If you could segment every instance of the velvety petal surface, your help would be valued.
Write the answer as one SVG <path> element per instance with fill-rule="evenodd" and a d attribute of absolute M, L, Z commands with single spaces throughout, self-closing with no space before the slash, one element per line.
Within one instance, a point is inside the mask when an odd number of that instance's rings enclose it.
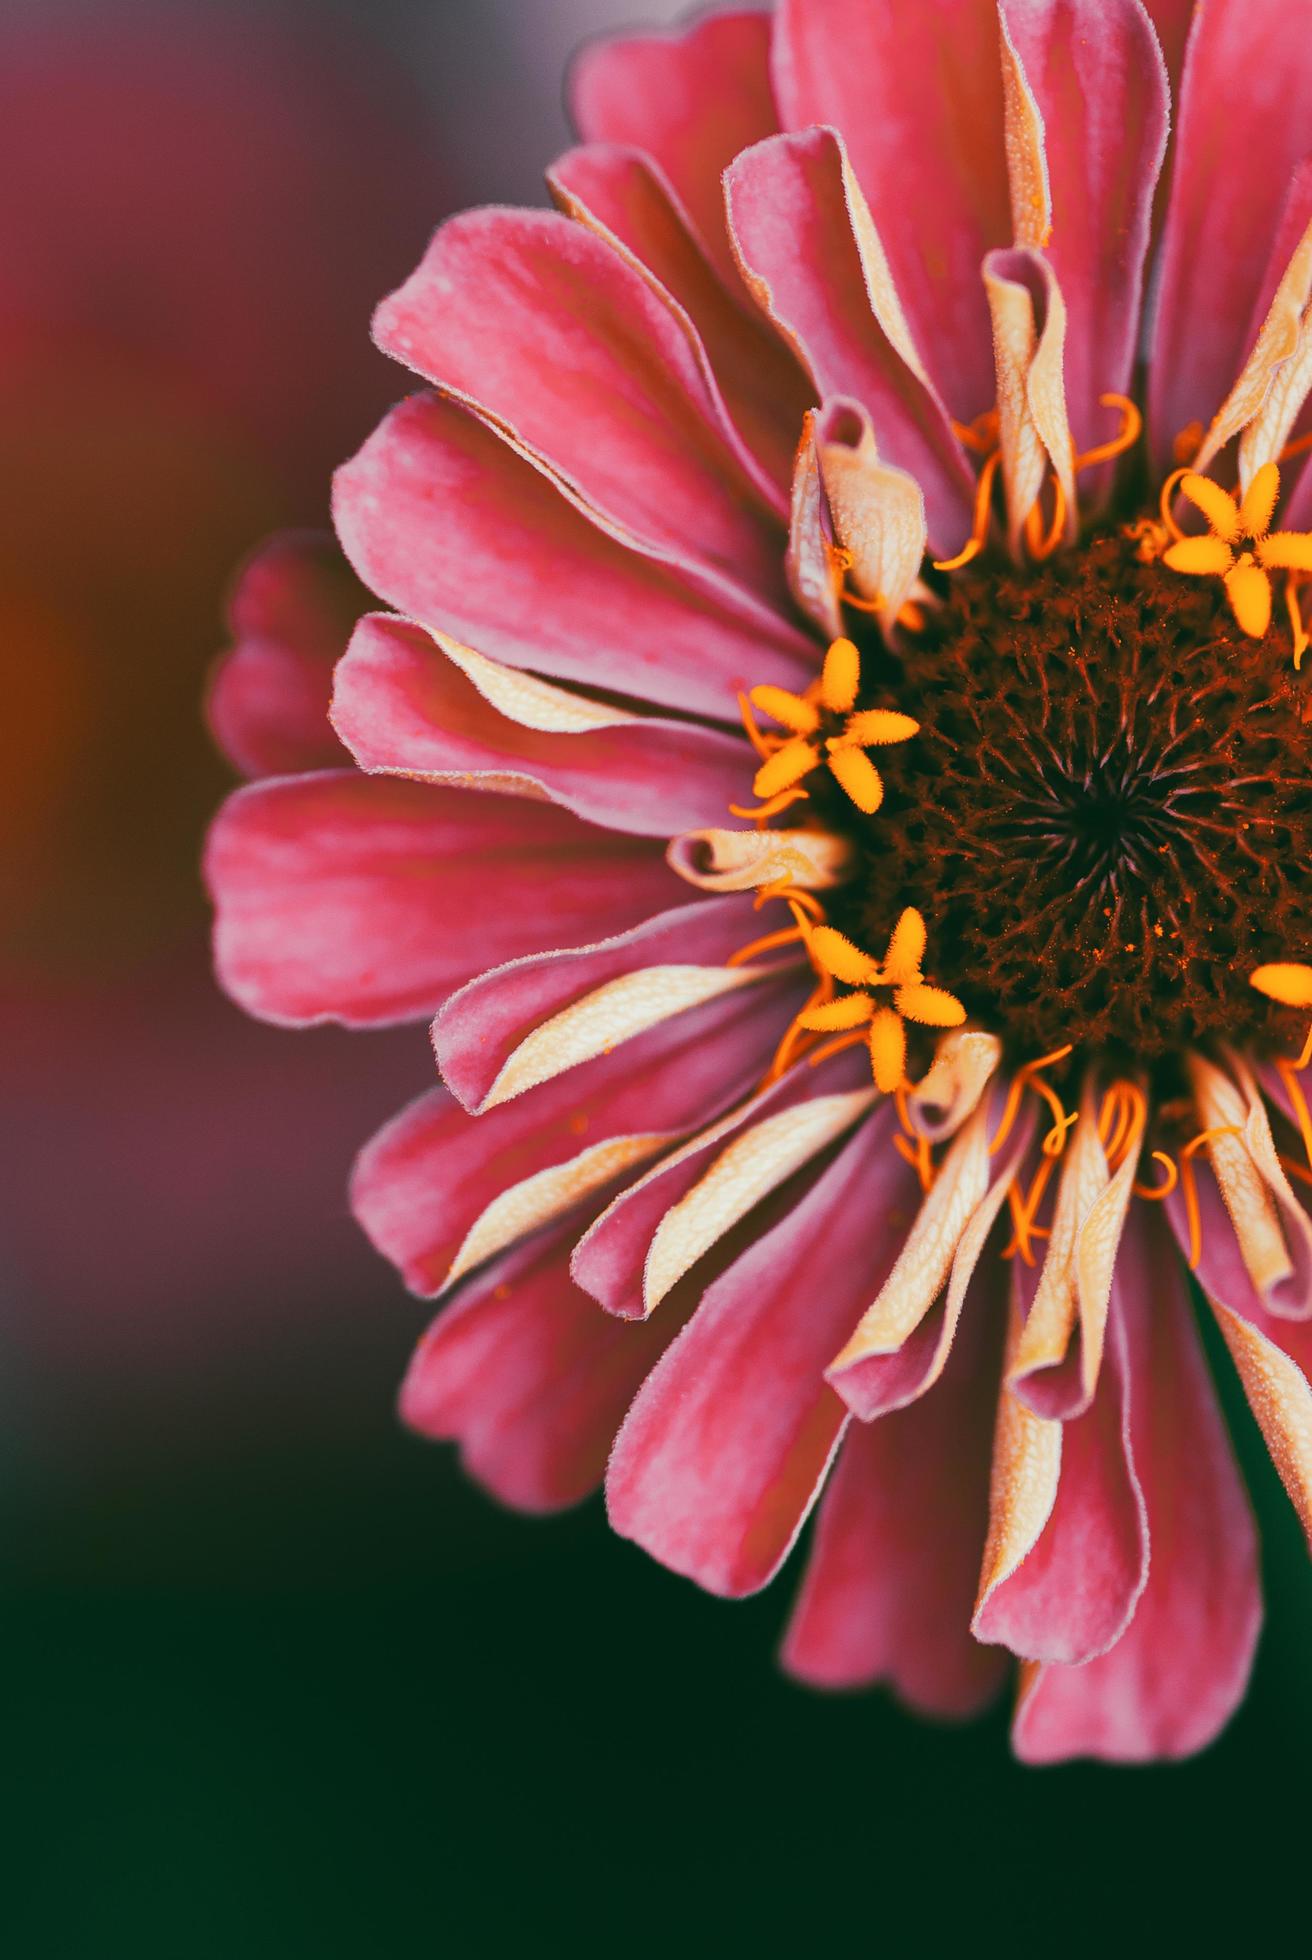
<path fill-rule="evenodd" d="M 811 383 L 790 351 L 759 315 L 735 274 L 732 292 L 698 237 L 666 176 L 649 156 L 611 143 L 579 146 L 558 160 L 547 175 L 558 209 L 594 227 L 633 255 L 684 311 L 703 345 L 737 431 L 777 484 L 787 487 L 802 419 L 814 396 Z"/>
<path fill-rule="evenodd" d="M 1138 0 L 1005 0 L 1002 9 L 1009 36 L 1042 119 L 1051 211 L 1051 235 L 1045 246 L 1068 311 L 1064 372 L 1068 413 L 1077 448 L 1084 451 L 1116 432 L 1116 414 L 1098 406 L 1102 392 L 1126 392 L 1131 379 L 1138 337 L 1140 305 L 1154 194 L 1166 144 L 1169 120 L 1168 80 L 1159 45 Z"/>
<path fill-rule="evenodd" d="M 794 1068 L 757 1096 L 702 1132 L 637 1181 L 609 1205 L 579 1241 L 571 1266 L 575 1279 L 611 1312 L 640 1318 L 651 1310 L 646 1283 L 648 1260 L 653 1239 L 665 1219 L 696 1190 L 724 1150 L 760 1124 L 822 1098 L 854 1095 L 869 1085 L 869 1058 L 849 1051 L 813 1069 L 806 1062 Z"/>
<path fill-rule="evenodd" d="M 1206 427 L 1228 393 L 1247 352 L 1246 339 L 1293 172 L 1308 150 L 1312 122 L 1312 61 L 1308 56 L 1306 18 L 1286 0 L 1209 0 L 1194 11 L 1176 125 L 1171 193 L 1164 233 L 1161 278 L 1149 378 L 1149 431 L 1160 468 L 1170 468 L 1173 438 L 1195 420 Z"/>
<path fill-rule="evenodd" d="M 600 1484 L 613 1436 L 637 1387 L 678 1328 L 678 1318 L 637 1327 L 617 1322 L 571 1282 L 568 1270 L 569 1228 L 535 1239 L 470 1279 L 455 1301 L 439 1315 L 414 1352 L 400 1395 L 400 1415 L 409 1426 L 429 1438 L 458 1440 L 464 1467 L 503 1502 L 529 1512 L 550 1512 L 577 1503 Z"/>
<path fill-rule="evenodd" d="M 699 235 L 728 285 L 737 286 L 738 275 L 725 230 L 721 175 L 737 153 L 779 128 L 769 75 L 770 19 L 760 11 L 724 11 L 665 34 L 626 36 L 594 42 L 578 53 L 571 73 L 569 93 L 573 119 L 585 140 L 628 145 L 647 152 L 661 168 L 698 229 Z"/>
<path fill-rule="evenodd" d="M 984 1707 L 999 1690 L 1008 1665 L 1005 1655 L 974 1640 L 969 1625 L 987 1522 L 987 1491 L 993 1420 L 993 1391 L 1001 1363 L 1002 1300 L 1000 1296 L 967 1320 L 940 1381 L 915 1405 L 869 1424 L 851 1423 L 820 1503 L 803 1585 L 785 1637 L 781 1658 L 788 1671 L 812 1686 L 845 1690 L 887 1682 L 911 1708 L 943 1717 L 965 1717 Z"/>
<path fill-rule="evenodd" d="M 607 1505 L 612 1526 L 658 1559 L 713 1592 L 739 1597 L 766 1585 L 786 1555 L 811 1507 L 846 1421 L 844 1405 L 823 1379 L 824 1364 L 893 1259 L 916 1176 L 891 1146 L 896 1115 L 888 1106 L 862 1124 L 809 1191 L 708 1289 L 692 1319 L 643 1387 L 620 1431 L 607 1475 Z"/>
<path fill-rule="evenodd" d="M 682 905 L 652 918 L 629 931 L 588 947 L 524 958 L 477 977 L 445 1003 L 433 1026 L 434 1045 L 443 1079 L 468 1109 L 476 1112 L 495 1088 L 509 1059 L 535 1031 L 559 1013 L 611 983 L 645 970 L 684 966 L 722 967 L 735 951 L 756 936 L 755 915 L 745 894 Z"/>
<path fill-rule="evenodd" d="M 397 407 L 335 479 L 335 517 L 344 549 L 368 585 L 395 608 L 508 665 L 738 723 L 736 691 L 766 681 L 797 689 L 815 677 L 819 655 L 814 642 L 759 600 L 713 571 L 674 562 L 602 527 L 529 459 L 456 402 L 418 395 Z"/>
<path fill-rule="evenodd" d="M 769 139 L 737 159 L 725 176 L 731 228 L 747 275 L 759 300 L 795 347 L 815 381 L 818 396 L 852 396 L 870 414 L 884 459 L 911 473 L 923 490 L 931 542 L 940 550 L 956 549 L 968 531 L 975 484 L 945 409 L 923 375 L 860 199 L 847 169 L 842 142 L 833 130 L 817 129 Z"/>
<path fill-rule="evenodd" d="M 465 1270 L 620 1179 L 748 1092 L 767 1059 L 781 1002 L 767 991 L 778 982 L 741 990 L 658 1025 L 633 1041 L 474 1119 L 443 1087 L 429 1091 L 385 1126 L 359 1156 L 352 1184 L 352 1207 L 372 1242 L 398 1267 L 411 1290 L 431 1296 Z"/>
<path fill-rule="evenodd" d="M 687 894 L 654 845 L 584 824 L 567 811 L 520 798 L 485 795 L 341 771 L 270 780 L 238 791 L 221 810 L 209 837 L 205 872 L 216 905 L 215 954 L 220 980 L 235 1000 L 261 1018 L 298 1025 L 328 1020 L 364 1026 L 428 1016 L 474 973 L 512 958 L 625 930 Z"/>
<path fill-rule="evenodd" d="M 1062 1423 L 1037 1416 L 1002 1388 L 993 1457 L 990 1529 L 973 1628 L 980 1640 L 1004 1644 L 1021 1656 L 1078 1664 L 1106 1651 L 1123 1635 L 1147 1578 L 1148 1537 L 1143 1496 L 1132 1453 L 1126 1335 L 1114 1312 L 1097 1393 L 1085 1414 Z"/>
<path fill-rule="evenodd" d="M 1245 1691 L 1261 1619 L 1256 1530 L 1198 1339 L 1182 1271 L 1164 1222 L 1139 1210 L 1127 1231 L 1117 1275 L 1128 1341 L 1133 1452 L 1148 1511 L 1151 1553 L 1148 1581 L 1129 1629 L 1108 1653 L 1082 1667 L 1042 1667 L 1028 1675 L 1012 1731 L 1016 1752 L 1027 1762 L 1049 1762 L 1087 1755 L 1120 1762 L 1185 1757 L 1208 1745 L 1233 1713 Z"/>
<path fill-rule="evenodd" d="M 667 295 L 600 234 L 557 213 L 493 208 L 457 215 L 438 229 L 418 270 L 378 309 L 373 328 L 379 345 L 435 385 L 477 405 L 569 482 L 586 502 L 657 547 L 709 559 L 772 599 L 780 596 L 778 527 L 784 512 L 781 487 L 771 488 L 743 450 L 697 336 Z"/>
<path fill-rule="evenodd" d="M 644 717 L 608 707 L 499 666 L 455 642 L 390 616 L 375 614 L 361 620 L 336 674 L 332 722 L 363 770 L 545 796 L 593 823 L 638 835 L 666 838 L 682 829 L 719 821 L 751 775 L 753 756 L 743 739 L 696 724 Z"/>
<path fill-rule="evenodd" d="M 979 265 L 986 250 L 1009 243 L 1011 236 L 996 7 L 988 0 L 786 0 L 780 0 L 773 47 L 775 88 L 785 129 L 828 123 L 841 131 L 881 238 L 917 347 L 953 413 L 965 422 L 993 405 L 993 379 L 988 321 L 979 280 Z"/>

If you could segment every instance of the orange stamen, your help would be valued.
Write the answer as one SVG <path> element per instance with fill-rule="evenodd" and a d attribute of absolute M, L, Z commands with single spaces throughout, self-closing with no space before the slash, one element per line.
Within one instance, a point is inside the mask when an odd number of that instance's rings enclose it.
<path fill-rule="evenodd" d="M 806 940 L 806 932 L 797 926 L 768 934 L 739 949 L 726 960 L 726 966 L 732 968 L 748 963 L 762 953 Z"/>
<path fill-rule="evenodd" d="M 765 761 L 774 751 L 774 747 L 759 726 L 750 700 L 746 693 L 739 689 L 737 696 L 737 700 L 742 721 L 749 741 L 760 758 Z"/>
<path fill-rule="evenodd" d="M 1134 1193 L 1141 1198 L 1150 1201 L 1161 1201 L 1168 1197 L 1175 1189 L 1179 1181 L 1179 1173 L 1173 1158 L 1158 1149 L 1151 1152 L 1152 1158 L 1164 1166 L 1167 1174 L 1164 1183 L 1159 1186 L 1149 1186 L 1136 1181 L 1132 1188 Z"/>
<path fill-rule="evenodd" d="M 1033 1079 L 1038 1071 L 1064 1059 L 1073 1052 L 1073 1044 L 1068 1044 L 1025 1065 L 1012 1080 L 1001 1120 L 988 1150 L 992 1156 L 1002 1148 L 1012 1128 L 1026 1089 L 1035 1086 Z M 1064 1118 L 1065 1113 L 1061 1103 L 1055 1102 L 1059 1118 Z"/>
<path fill-rule="evenodd" d="M 1293 642 L 1293 659 L 1295 672 L 1300 671 L 1303 656 L 1311 642 L 1307 628 L 1304 622 L 1296 578 L 1292 574 L 1287 580 L 1285 588 L 1285 601 L 1290 623 Z"/>
<path fill-rule="evenodd" d="M 1308 451 L 1312 447 L 1312 431 L 1287 443 L 1276 459 L 1279 464 Z"/>
<path fill-rule="evenodd" d="M 780 793 L 766 802 L 756 806 L 740 806 L 732 803 L 728 806 L 730 814 L 746 820 L 762 823 L 801 800 L 808 800 L 808 793 L 801 788 L 793 787 Z"/>
<path fill-rule="evenodd" d="M 1001 460 L 1001 450 L 996 448 L 983 465 L 977 486 L 971 535 L 966 544 L 954 558 L 941 561 L 932 561 L 936 570 L 950 572 L 961 568 L 972 561 L 984 548 L 990 524 L 990 507 L 994 482 Z"/>
<path fill-rule="evenodd" d="M 1051 556 L 1061 541 L 1066 515 L 1066 498 L 1060 479 L 1054 476 L 1052 480 L 1054 499 L 1054 506 L 1050 527 L 1046 534 L 1042 530 L 1041 498 L 1037 499 L 1026 516 L 1024 529 L 1027 547 L 1035 560 L 1041 562 Z"/>
<path fill-rule="evenodd" d="M 1045 1156 L 1032 1182 L 1028 1193 L 1023 1197 L 1017 1195 L 1016 1181 L 1009 1187 L 1008 1199 L 1013 1221 L 1013 1239 L 1002 1255 L 1006 1260 L 1019 1254 L 1024 1263 L 1032 1267 L 1036 1264 L 1030 1243 L 1033 1238 L 1050 1236 L 1048 1229 L 1037 1226 L 1034 1221 L 1055 1161 L 1054 1156 Z"/>
<path fill-rule="evenodd" d="M 1159 510 L 1162 523 L 1172 541 L 1178 542 L 1184 535 L 1174 518 L 1171 508 L 1176 489 L 1185 476 L 1192 473 L 1189 465 L 1185 464 L 1172 471 L 1164 481 L 1159 498 Z"/>
<path fill-rule="evenodd" d="M 1215 1126 L 1199 1133 L 1183 1146 L 1179 1154 L 1179 1178 L 1187 1216 L 1190 1248 L 1188 1262 L 1191 1271 L 1196 1271 L 1201 1254 L 1201 1217 L 1192 1163 L 1192 1159 L 1199 1149 L 1218 1137 L 1242 1134 L 1235 1126 Z"/>
<path fill-rule="evenodd" d="M 1074 457 L 1073 471 L 1078 474 L 1085 469 L 1115 458 L 1130 448 L 1138 441 L 1143 425 L 1142 415 L 1136 404 L 1127 396 L 1108 392 L 1100 397 L 1100 406 L 1119 408 L 1123 417 L 1121 430 L 1116 437 Z"/>

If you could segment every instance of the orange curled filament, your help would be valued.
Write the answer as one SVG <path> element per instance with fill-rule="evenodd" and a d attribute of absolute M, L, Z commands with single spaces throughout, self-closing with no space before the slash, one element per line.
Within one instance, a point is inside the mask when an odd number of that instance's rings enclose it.
<path fill-rule="evenodd" d="M 971 535 L 962 549 L 954 558 L 932 561 L 934 569 L 945 572 L 955 571 L 970 563 L 984 548 L 990 524 L 990 509 L 994 482 L 1001 462 L 1001 450 L 997 447 L 988 457 L 981 470 L 977 485 Z"/>
<path fill-rule="evenodd" d="M 989 1146 L 989 1155 L 995 1155 L 1003 1146 L 1013 1126 L 1026 1090 L 1030 1089 L 1050 1099 L 1049 1106 L 1054 1109 L 1057 1121 L 1064 1128 L 1069 1126 L 1064 1107 L 1053 1090 L 1038 1079 L 1038 1072 L 1064 1059 L 1073 1052 L 1073 1045 L 1068 1043 L 1059 1049 L 1025 1064 L 1012 1080 L 998 1128 Z"/>
<path fill-rule="evenodd" d="M 1242 1131 L 1237 1126 L 1213 1126 L 1200 1132 L 1181 1148 L 1179 1155 L 1179 1181 L 1187 1216 L 1189 1235 L 1189 1251 L 1188 1264 L 1191 1271 L 1196 1271 L 1201 1254 L 1201 1218 L 1192 1161 L 1198 1150 L 1219 1137 L 1241 1135 Z"/>

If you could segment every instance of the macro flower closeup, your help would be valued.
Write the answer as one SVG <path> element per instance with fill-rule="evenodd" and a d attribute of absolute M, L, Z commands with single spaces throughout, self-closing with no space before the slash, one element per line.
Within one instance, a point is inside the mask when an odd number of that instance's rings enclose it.
<path fill-rule="evenodd" d="M 222 983 L 250 1012 L 286 1025 L 430 1022 L 439 1079 L 364 1148 L 353 1181 L 356 1216 L 416 1293 L 443 1303 L 409 1366 L 400 1408 L 507 1504 L 549 1512 L 604 1486 L 613 1528 L 710 1592 L 741 1597 L 770 1582 L 816 1511 L 781 1660 L 800 1681 L 833 1689 L 887 1683 L 915 1710 L 965 1717 L 1015 1681 L 1014 1747 L 1023 1760 L 1175 1758 L 1205 1747 L 1242 1699 L 1261 1622 L 1257 1541 L 1195 1315 L 1208 1313 L 1304 1526 L 1312 1533 L 1312 1036 L 1312 668 L 1312 3 L 1285 0 L 788 0 L 584 49 L 570 81 L 578 143 L 549 170 L 552 210 L 482 209 L 451 219 L 375 318 L 376 341 L 417 383 L 335 479 L 337 536 L 373 611 L 315 545 L 283 542 L 245 574 L 212 718 L 250 782 L 219 813 L 207 854 Z"/>

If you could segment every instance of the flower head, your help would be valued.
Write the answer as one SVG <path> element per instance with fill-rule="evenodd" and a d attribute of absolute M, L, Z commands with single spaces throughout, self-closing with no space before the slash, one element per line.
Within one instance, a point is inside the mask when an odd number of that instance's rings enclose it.
<path fill-rule="evenodd" d="M 1312 179 L 1304 162 L 1310 55 L 1284 0 L 1208 0 L 1172 79 L 1140 0 L 782 0 L 776 12 L 712 15 L 683 33 L 593 48 L 574 78 L 583 142 L 550 172 L 555 213 L 484 211 L 451 221 L 376 320 L 378 341 L 425 381 L 338 475 L 337 529 L 356 571 L 392 610 L 364 617 L 336 671 L 332 721 L 355 766 L 252 784 L 227 806 L 210 844 L 220 970 L 234 995 L 272 1019 L 366 1024 L 430 1015 L 441 1080 L 365 1148 L 354 1179 L 356 1213 L 419 1294 L 450 1296 L 411 1364 L 402 1411 L 511 1502 L 546 1510 L 605 1482 L 614 1527 L 713 1591 L 739 1596 L 769 1581 L 820 1504 L 784 1664 L 830 1686 L 889 1680 L 916 1706 L 960 1715 L 984 1704 L 1019 1657 L 1014 1745 L 1025 1758 L 1180 1756 L 1210 1740 L 1243 1694 L 1259 1620 L 1254 1531 L 1196 1332 L 1188 1273 L 1195 1272 L 1300 1516 L 1312 1531 L 1312 1113 L 1302 1083 L 1312 991 L 1312 797 L 1302 609 L 1312 505 Z M 1165 217 L 1156 205 L 1174 85 L 1181 102 Z M 1150 262 L 1158 300 L 1145 342 L 1141 313 Z"/>

